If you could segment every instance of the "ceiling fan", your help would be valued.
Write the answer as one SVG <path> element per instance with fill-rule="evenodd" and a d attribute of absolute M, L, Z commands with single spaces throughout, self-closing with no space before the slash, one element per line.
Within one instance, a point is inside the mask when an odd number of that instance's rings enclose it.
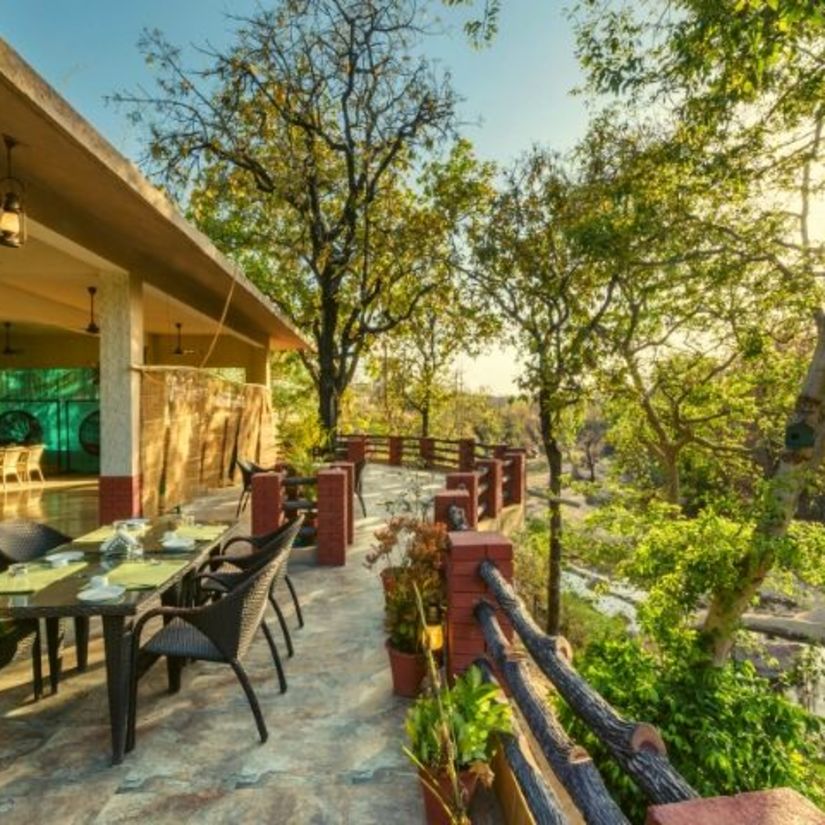
<path fill-rule="evenodd" d="M 17 348 L 13 348 L 11 345 L 11 331 L 12 323 L 11 321 L 4 322 L 5 332 L 5 345 L 2 351 L 2 356 L 12 356 L 21 354 L 24 350 Z"/>
<path fill-rule="evenodd" d="M 183 324 L 180 322 L 175 322 L 175 326 L 177 330 L 176 337 L 176 346 L 173 351 L 173 355 L 180 356 L 195 354 L 197 350 L 189 349 L 184 349 L 182 343 L 182 328 Z"/>

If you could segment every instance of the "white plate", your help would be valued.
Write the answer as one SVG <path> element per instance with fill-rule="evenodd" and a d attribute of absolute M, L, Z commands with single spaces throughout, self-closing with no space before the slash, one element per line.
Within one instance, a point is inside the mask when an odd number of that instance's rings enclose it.
<path fill-rule="evenodd" d="M 84 555 L 82 551 L 73 550 L 69 551 L 63 551 L 52 554 L 45 557 L 46 561 L 53 565 L 58 566 L 83 559 Z"/>
<path fill-rule="evenodd" d="M 194 539 L 178 536 L 166 538 L 161 542 L 164 549 L 171 550 L 190 550 L 194 549 L 196 543 Z"/>
<path fill-rule="evenodd" d="M 118 598 L 123 595 L 126 591 L 124 587 L 117 585 L 110 585 L 103 587 L 89 588 L 78 593 L 77 598 L 84 602 L 94 602 L 111 601 Z"/>

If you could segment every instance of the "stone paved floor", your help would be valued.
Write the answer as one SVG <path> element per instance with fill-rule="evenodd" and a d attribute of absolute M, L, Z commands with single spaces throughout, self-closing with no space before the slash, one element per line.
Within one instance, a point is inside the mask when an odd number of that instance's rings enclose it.
<path fill-rule="evenodd" d="M 297 655 L 286 663 L 289 692 L 280 696 L 267 646 L 259 639 L 245 662 L 270 730 L 269 742 L 260 746 L 246 701 L 229 668 L 202 663 L 185 668 L 182 692 L 172 697 L 165 692 L 165 667 L 158 663 L 141 682 L 139 691 L 137 749 L 118 768 L 109 765 L 106 698 L 100 638 L 92 639 L 89 671 L 81 675 L 72 672 L 73 652 L 65 653 L 67 672 L 58 695 L 32 703 L 27 662 L 0 671 L 0 821 L 5 825 L 50 823 L 192 822 L 205 823 L 349 823 L 356 825 L 423 822 L 417 779 L 400 750 L 405 702 L 392 697 L 387 659 L 383 646 L 381 588 L 361 564 L 375 526 L 383 520 L 383 502 L 394 497 L 405 484 L 403 472 L 369 466 L 364 483 L 369 516 L 358 521 L 357 539 L 345 568 L 318 568 L 297 555 L 292 573 L 305 610 L 306 627 L 293 633 Z M 232 512 L 236 493 L 230 490 L 210 500 L 210 513 Z M 439 476 L 428 474 L 422 478 L 430 493 L 441 486 Z"/>

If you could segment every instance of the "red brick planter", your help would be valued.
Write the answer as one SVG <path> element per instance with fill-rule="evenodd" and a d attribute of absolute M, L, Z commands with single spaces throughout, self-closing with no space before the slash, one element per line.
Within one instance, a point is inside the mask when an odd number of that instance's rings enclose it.
<path fill-rule="evenodd" d="M 453 792 L 449 777 L 445 774 L 439 775 L 437 783 L 433 783 L 432 777 L 424 774 L 419 767 L 420 782 L 425 806 L 426 822 L 430 825 L 451 825 L 452 820 L 439 799 L 424 780 L 432 784 L 437 784 L 442 799 L 450 802 L 453 798 Z M 458 777 L 465 805 L 468 806 L 475 792 L 479 775 L 468 770 L 459 772 Z"/>
<path fill-rule="evenodd" d="M 419 695 L 421 683 L 426 675 L 426 658 L 423 653 L 411 654 L 399 651 L 392 647 L 388 639 L 386 646 L 390 661 L 393 686 L 393 691 L 396 695 L 408 698 L 414 698 Z"/>

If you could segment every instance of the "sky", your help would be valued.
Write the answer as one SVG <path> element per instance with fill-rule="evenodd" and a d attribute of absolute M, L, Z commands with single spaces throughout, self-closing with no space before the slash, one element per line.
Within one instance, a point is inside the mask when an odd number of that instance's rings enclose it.
<path fill-rule="evenodd" d="M 141 136 L 128 121 L 125 112 L 105 103 L 105 97 L 116 91 L 151 83 L 152 75 L 136 46 L 141 30 L 147 27 L 161 29 L 169 40 L 183 47 L 208 41 L 219 48 L 231 41 L 231 24 L 226 15 L 253 12 L 260 0 L 61 0 L 0 0 L 0 35 L 123 154 L 137 162 L 141 154 Z M 572 31 L 564 10 L 568 0 L 505 0 L 499 33 L 492 45 L 482 50 L 472 49 L 460 28 L 464 13 L 446 10 L 442 15 L 447 34 L 429 40 L 424 50 L 452 75 L 453 85 L 464 100 L 460 111 L 466 135 L 473 141 L 480 157 L 508 164 L 536 142 L 563 151 L 572 147 L 585 130 L 586 114 L 583 100 L 570 94 L 582 77 L 575 59 Z M 498 394 L 514 393 L 518 370 L 515 352 L 497 348 L 487 355 L 461 361 L 465 387 L 476 389 L 484 387 Z"/>

